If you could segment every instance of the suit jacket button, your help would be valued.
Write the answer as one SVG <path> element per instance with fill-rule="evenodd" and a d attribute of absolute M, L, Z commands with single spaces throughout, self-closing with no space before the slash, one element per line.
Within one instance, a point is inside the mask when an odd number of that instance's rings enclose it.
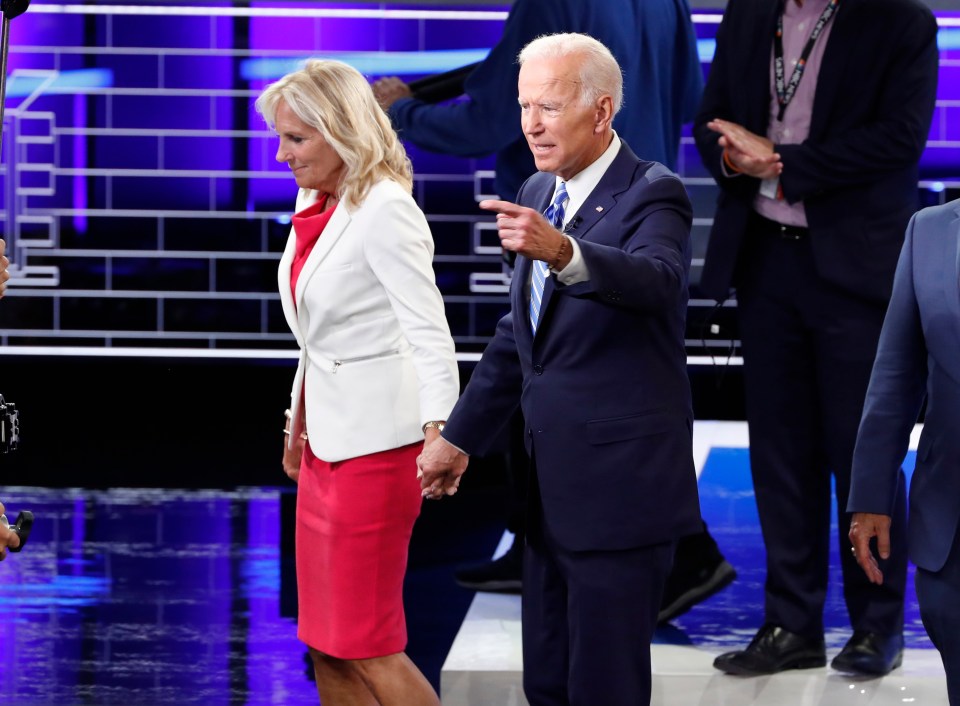
<path fill-rule="evenodd" d="M 543 371 L 543 369 L 541 365 L 533 365 L 533 370 L 536 375 L 542 375 Z"/>

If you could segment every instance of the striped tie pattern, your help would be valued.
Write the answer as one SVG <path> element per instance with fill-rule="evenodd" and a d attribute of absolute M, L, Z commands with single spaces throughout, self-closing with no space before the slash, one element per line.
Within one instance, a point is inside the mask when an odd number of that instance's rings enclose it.
<path fill-rule="evenodd" d="M 534 334 L 536 333 L 548 267 L 546 262 L 536 259 L 532 264 L 532 271 L 529 312 L 532 329 Z M 551 204 L 544 213 L 545 217 L 557 230 L 562 230 L 564 221 L 564 205 L 568 198 L 565 183 L 560 182 Z"/>

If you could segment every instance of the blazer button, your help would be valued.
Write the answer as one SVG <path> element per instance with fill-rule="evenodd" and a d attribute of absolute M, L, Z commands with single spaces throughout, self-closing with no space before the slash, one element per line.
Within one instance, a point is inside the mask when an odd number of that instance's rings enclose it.
<path fill-rule="evenodd" d="M 536 375 L 542 375 L 543 371 L 543 369 L 541 365 L 533 365 L 533 370 Z"/>

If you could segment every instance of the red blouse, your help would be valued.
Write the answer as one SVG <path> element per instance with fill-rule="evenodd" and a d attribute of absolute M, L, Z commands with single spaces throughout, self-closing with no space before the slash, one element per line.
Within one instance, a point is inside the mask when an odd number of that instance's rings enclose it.
<path fill-rule="evenodd" d="M 323 194 L 318 201 L 303 209 L 292 217 L 292 222 L 296 236 L 295 253 L 291 267 L 291 291 L 296 302 L 296 287 L 299 276 L 307 259 L 333 214 L 337 206 L 324 211 L 327 202 L 330 194 Z"/>

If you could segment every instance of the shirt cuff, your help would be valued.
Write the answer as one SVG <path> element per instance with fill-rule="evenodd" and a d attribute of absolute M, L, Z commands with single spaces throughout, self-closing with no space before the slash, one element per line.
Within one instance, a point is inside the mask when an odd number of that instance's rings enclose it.
<path fill-rule="evenodd" d="M 566 267 L 559 271 L 551 268 L 551 272 L 555 274 L 560 283 L 567 286 L 579 283 L 590 279 L 590 275 L 589 270 L 581 252 L 579 244 L 577 240 L 568 236 L 565 236 L 570 243 L 572 250 L 571 260 Z"/>
<path fill-rule="evenodd" d="M 451 442 L 441 433 L 440 436 L 447 443 L 459 452 L 464 455 L 468 457 L 471 455 L 468 452 L 456 445 Z"/>

